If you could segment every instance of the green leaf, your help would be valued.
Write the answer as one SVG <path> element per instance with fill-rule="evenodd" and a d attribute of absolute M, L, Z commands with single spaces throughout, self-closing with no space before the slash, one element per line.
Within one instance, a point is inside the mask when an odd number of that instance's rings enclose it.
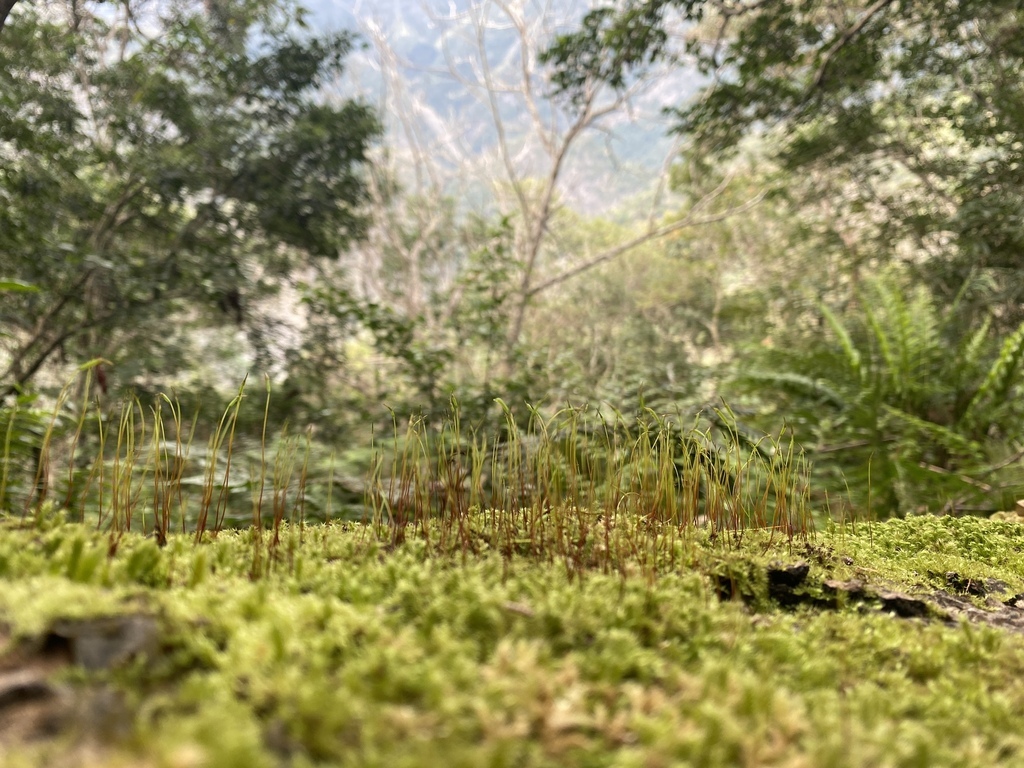
<path fill-rule="evenodd" d="M 0 292 L 36 293 L 41 290 L 38 286 L 15 280 L 2 280 L 0 283 Z"/>

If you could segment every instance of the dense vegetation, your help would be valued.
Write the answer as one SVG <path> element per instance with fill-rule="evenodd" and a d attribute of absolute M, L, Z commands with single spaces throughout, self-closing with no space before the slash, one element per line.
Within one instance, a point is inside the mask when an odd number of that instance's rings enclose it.
<path fill-rule="evenodd" d="M 793 435 L 814 466 L 817 504 L 881 518 L 924 511 L 989 514 L 1010 508 L 1024 493 L 1021 379 L 1021 166 L 1020 11 L 1015 4 L 815 3 L 779 7 L 726 2 L 630 2 L 589 13 L 575 33 L 553 37 L 510 6 L 469 8 L 482 48 L 454 70 L 483 72 L 474 92 L 493 95 L 494 151 L 503 175 L 454 182 L 449 165 L 416 139 L 426 128 L 396 100 L 381 114 L 343 88 L 354 39 L 350 33 L 312 34 L 305 11 L 288 3 L 226 1 L 161 10 L 91 4 L 15 5 L 0 44 L 0 275 L 3 281 L 1 389 L 10 485 L 32 482 L 56 395 L 78 366 L 102 359 L 62 402 L 51 438 L 68 443 L 82 420 L 116 422 L 123 395 L 134 391 L 148 410 L 173 390 L 185 413 L 210 426 L 244 376 L 269 376 L 275 393 L 268 412 L 251 396 L 238 412 L 240 440 L 316 425 L 314 475 L 334 451 L 342 476 L 361 478 L 371 469 L 369 440 L 420 416 L 437 428 L 455 393 L 467 432 L 488 443 L 502 438 L 501 397 L 524 427 L 535 405 L 549 416 L 564 405 L 599 407 L 611 421 L 645 408 L 707 432 L 718 450 L 731 450 L 728 435 Z M 662 202 L 647 215 L 635 203 L 589 218 L 562 202 L 580 196 L 564 170 L 594 147 L 581 141 L 626 107 L 626 97 L 667 60 L 705 73 L 703 91 L 676 111 L 681 142 Z M 525 63 L 518 82 L 486 57 L 489 33 L 506 61 L 517 53 Z M 94 429 L 79 436 L 80 460 L 96 456 Z M 538 122 L 508 122 L 513 99 Z M 455 26 L 445 49 L 456 58 L 466 45 Z M 724 431 L 715 417 L 724 400 L 734 419 Z M 491 189 L 484 205 L 470 203 L 483 183 Z"/>
<path fill-rule="evenodd" d="M 172 3 L 0 0 L 0 761 L 5 765 L 579 765 L 982 766 L 1023 763 L 1024 593 L 1024 13 L 1019 2 L 626 0 L 579 15 L 519 0 L 470 2 L 432 18 L 440 37 L 416 83 L 442 76 L 474 110 L 443 116 L 414 100 L 404 62 L 378 26 L 329 31 L 291 0 L 184 0 Z M 600 148 L 645 102 L 689 77 L 693 97 L 668 109 L 676 141 L 641 193 L 618 197 L 617 159 Z M 356 90 L 350 68 L 371 64 L 380 93 Z"/>

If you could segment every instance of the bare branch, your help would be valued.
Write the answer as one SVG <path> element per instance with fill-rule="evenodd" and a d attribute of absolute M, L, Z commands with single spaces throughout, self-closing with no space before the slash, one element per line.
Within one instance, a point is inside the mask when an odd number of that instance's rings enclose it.
<path fill-rule="evenodd" d="M 544 125 L 534 94 L 532 85 L 533 73 L 531 66 L 533 58 L 528 31 L 523 15 L 517 13 L 505 3 L 500 3 L 501 7 L 516 28 L 520 41 L 519 57 L 520 61 L 520 71 L 524 101 L 539 139 L 550 157 L 555 155 L 556 149 L 548 128 Z"/>
<path fill-rule="evenodd" d="M 773 1 L 774 0 L 754 0 L 751 2 L 742 2 L 728 3 L 723 0 L 712 3 L 720 15 L 727 18 L 738 17 L 755 10 Z"/>
<path fill-rule="evenodd" d="M 438 234 L 450 219 L 441 216 L 443 199 L 452 197 L 452 186 L 490 183 L 500 213 L 513 213 L 513 248 L 520 267 L 511 286 L 506 351 L 511 352 L 520 339 L 532 298 L 545 287 L 535 285 L 543 257 L 557 232 L 553 224 L 575 157 L 572 153 L 582 137 L 653 84 L 655 72 L 637 80 L 626 92 L 616 92 L 593 82 L 580 109 L 569 111 L 545 100 L 543 73 L 537 70 L 537 51 L 559 22 L 550 4 L 531 0 L 476 0 L 441 11 L 436 3 L 423 8 L 432 22 L 442 28 L 439 45 L 442 64 L 418 66 L 397 56 L 380 24 L 367 35 L 379 52 L 379 62 L 387 90 L 385 111 L 403 142 L 387 170 L 395 180 L 416 174 L 418 191 L 429 201 L 422 209 L 406 200 L 386 200 L 377 194 L 378 223 L 365 250 L 364 262 L 351 273 L 367 281 L 375 279 L 385 301 L 409 309 L 418 304 L 429 314 L 426 327 L 443 328 L 440 319 L 456 311 L 460 299 L 455 251 L 438 253 Z M 402 75 L 411 69 L 446 78 L 474 96 L 488 117 L 471 123 L 446 114 L 410 93 Z M 654 232 L 671 162 L 668 158 L 662 166 L 647 227 Z M 387 288 L 396 280 L 384 270 L 384 254 L 401 259 L 402 291 Z M 433 279 L 450 290 L 424 297 L 417 283 Z M 491 151 L 481 156 L 476 126 L 484 127 Z M 699 219 L 705 200 L 688 213 Z M 451 258 L 449 275 L 437 259 Z M 442 145 L 450 153 L 439 163 L 438 147 Z"/>
<path fill-rule="evenodd" d="M 976 473 L 979 476 L 987 476 L 1007 467 L 1021 460 L 1024 456 L 1024 448 L 1021 448 L 1004 459 L 980 472 Z"/>
<path fill-rule="evenodd" d="M 972 486 L 986 493 L 991 493 L 993 489 L 990 485 L 964 474 L 954 472 L 950 470 L 936 465 L 921 461 L 918 465 L 924 469 L 931 472 L 948 476 L 955 477 L 962 482 Z"/>
<path fill-rule="evenodd" d="M 485 35 L 485 27 L 482 20 L 479 16 L 473 20 L 476 26 L 477 38 L 480 54 L 480 62 L 488 103 L 492 116 L 493 124 L 497 134 L 499 151 L 510 183 L 514 189 L 524 216 L 529 214 L 529 204 L 522 183 L 511 160 L 504 122 L 501 116 L 497 100 L 490 63 L 486 54 Z"/>

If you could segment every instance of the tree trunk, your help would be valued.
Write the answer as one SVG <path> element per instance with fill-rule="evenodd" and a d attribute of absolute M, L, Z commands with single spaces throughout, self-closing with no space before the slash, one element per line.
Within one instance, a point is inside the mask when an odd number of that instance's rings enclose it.
<path fill-rule="evenodd" d="M 3 28 L 7 17 L 17 1 L 18 0 L 0 0 L 0 32 Z"/>

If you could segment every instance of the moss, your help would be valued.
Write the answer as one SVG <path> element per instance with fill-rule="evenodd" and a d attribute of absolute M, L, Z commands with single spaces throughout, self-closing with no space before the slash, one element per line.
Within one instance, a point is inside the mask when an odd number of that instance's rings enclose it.
<path fill-rule="evenodd" d="M 1004 582 L 1011 593 L 1024 592 L 1024 526 L 969 517 L 960 518 L 923 516 L 860 527 L 856 530 L 834 527 L 823 537 L 835 548 L 838 555 L 854 561 L 851 566 L 838 565 L 836 572 L 844 577 L 858 575 L 883 579 L 909 586 L 945 589 L 949 586 L 947 574 L 956 574 L 961 581 L 994 579 Z"/>
<path fill-rule="evenodd" d="M 0 540 L 0 613 L 17 639 L 44 636 L 54 619 L 139 612 L 159 617 L 160 649 L 146 660 L 95 673 L 56 672 L 77 691 L 112 684 L 130 698 L 125 735 L 103 742 L 96 765 L 124 765 L 593 766 L 944 766 L 1024 764 L 1019 712 L 1024 711 L 1024 636 L 983 625 L 897 618 L 861 601 L 824 609 L 824 580 L 861 578 L 903 590 L 950 588 L 945 574 L 1004 581 L 1009 592 L 1024 592 L 1020 526 L 983 521 L 919 518 L 854 529 L 834 527 L 810 543 L 779 541 L 766 532 L 715 545 L 700 535 L 680 544 L 654 574 L 640 549 L 617 569 L 581 570 L 548 556 L 503 558 L 494 551 L 444 555 L 411 536 L 405 544 L 384 548 L 359 526 L 308 526 L 292 555 L 275 559 L 252 532 L 223 533 L 200 545 L 173 536 L 164 548 L 127 534 L 110 558 L 107 536 L 70 524 L 47 531 L 8 529 Z M 783 606 L 769 591 L 768 569 L 802 562 L 809 566 L 792 588 L 802 599 Z M 42 765 L 61 761 L 24 742 L 3 764 Z M 736 585 L 736 599 L 720 600 L 722 577 Z M 84 738 L 80 732 L 60 748 L 73 756 Z M 96 551 L 101 559 L 91 570 L 81 564 Z M 256 551 L 265 566 L 252 578 Z"/>

